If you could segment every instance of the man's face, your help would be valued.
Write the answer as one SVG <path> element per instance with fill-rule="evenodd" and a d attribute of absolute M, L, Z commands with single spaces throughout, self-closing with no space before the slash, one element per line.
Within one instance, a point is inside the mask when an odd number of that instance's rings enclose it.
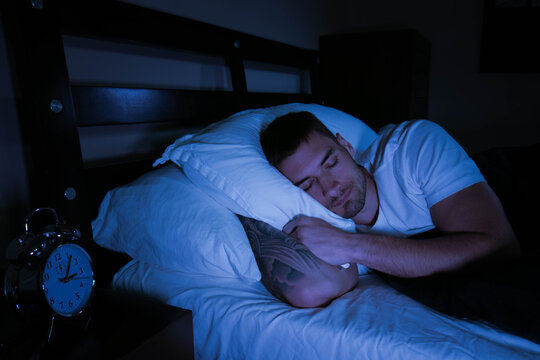
<path fill-rule="evenodd" d="M 302 142 L 294 154 L 284 159 L 277 167 L 291 182 L 301 188 L 331 211 L 345 218 L 353 218 L 365 206 L 366 184 L 365 174 L 352 158 L 354 151 L 351 145 L 338 134 L 337 139 L 322 135 L 316 132 L 312 132 L 306 141 Z"/>

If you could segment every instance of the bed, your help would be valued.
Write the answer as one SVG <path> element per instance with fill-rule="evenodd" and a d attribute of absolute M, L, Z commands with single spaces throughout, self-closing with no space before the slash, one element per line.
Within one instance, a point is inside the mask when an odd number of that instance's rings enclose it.
<path fill-rule="evenodd" d="M 276 299 L 264 287 L 246 235 L 235 213 L 261 219 L 278 228 L 299 212 L 312 214 L 343 228 L 351 228 L 352 223 L 333 215 L 291 185 L 266 163 L 257 143 L 259 130 L 275 117 L 290 111 L 309 111 L 319 116 L 332 131 L 350 134 L 359 154 L 377 134 L 364 123 L 336 109 L 323 106 L 318 80 L 319 62 L 317 52 L 116 1 L 80 3 L 52 0 L 3 3 L 3 20 L 11 56 L 30 179 L 32 207 L 44 204 L 56 208 L 62 218 L 83 230 L 85 246 L 94 258 L 98 286 L 118 289 L 192 311 L 195 358 L 269 358 L 368 358 L 531 359 L 540 357 L 540 344 L 486 322 L 444 314 L 400 292 L 383 278 L 361 266 L 358 286 L 322 309 L 297 309 Z M 75 37 L 109 42 L 107 46 L 142 46 L 158 51 L 180 50 L 199 60 L 193 53 L 220 58 L 230 71 L 229 87 L 214 89 L 178 89 L 129 87 L 72 80 L 63 45 L 73 43 Z M 103 137 L 135 129 L 163 134 L 161 140 L 148 140 L 152 146 L 143 154 L 120 153 L 111 159 L 96 159 L 83 156 L 95 129 L 102 128 Z M 256 69 L 267 68 L 299 73 L 301 85 L 295 93 L 253 92 L 245 64 L 253 62 Z M 285 196 L 294 205 L 280 206 Z M 255 185 L 249 180 L 256 175 Z"/>

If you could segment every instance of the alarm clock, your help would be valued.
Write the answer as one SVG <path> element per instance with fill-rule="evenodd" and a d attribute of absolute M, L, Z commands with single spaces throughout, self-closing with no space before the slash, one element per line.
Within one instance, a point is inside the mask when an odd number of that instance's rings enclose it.
<path fill-rule="evenodd" d="M 9 261 L 4 278 L 4 295 L 8 303 L 13 305 L 18 311 L 28 317 L 44 316 L 53 318 L 58 316 L 66 318 L 79 315 L 87 309 L 93 293 L 95 282 L 94 270 L 91 258 L 84 248 L 78 244 L 81 238 L 80 230 L 61 223 L 55 210 L 51 208 L 37 208 L 25 219 L 25 233 L 11 242 L 8 246 L 6 256 Z M 30 222 L 40 213 L 48 212 L 53 215 L 54 222 L 44 227 L 38 232 L 31 230 Z"/>
<path fill-rule="evenodd" d="M 49 254 L 42 270 L 42 274 L 40 278 L 40 287 L 51 309 L 57 314 L 64 316 L 71 316 L 79 314 L 89 302 L 92 292 L 94 284 L 94 278 L 91 259 L 83 248 L 76 244 L 69 243 L 60 245 Z"/>

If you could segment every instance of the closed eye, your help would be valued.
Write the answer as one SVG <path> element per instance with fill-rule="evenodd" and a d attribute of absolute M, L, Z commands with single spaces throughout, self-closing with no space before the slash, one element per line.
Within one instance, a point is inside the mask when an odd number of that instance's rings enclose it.
<path fill-rule="evenodd" d="M 339 159 L 336 155 L 329 163 L 327 166 L 327 168 L 332 168 L 336 166 L 339 162 Z"/>
<path fill-rule="evenodd" d="M 308 191 L 312 188 L 313 182 L 312 180 L 308 180 L 308 181 L 303 182 L 300 186 L 301 189 L 307 192 Z"/>

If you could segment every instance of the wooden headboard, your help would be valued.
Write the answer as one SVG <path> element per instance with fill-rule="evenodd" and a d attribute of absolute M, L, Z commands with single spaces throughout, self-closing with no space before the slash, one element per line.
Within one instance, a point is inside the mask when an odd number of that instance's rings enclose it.
<path fill-rule="evenodd" d="M 92 243 L 90 222 L 104 193 L 113 187 L 129 181 L 150 168 L 152 159 L 126 159 L 120 163 L 89 167 L 83 160 L 79 130 L 84 127 L 131 124 L 160 123 L 191 128 L 204 126 L 241 110 L 293 102 L 319 102 L 317 51 L 308 50 L 185 18 L 115 1 L 26 0 L 22 1 L 2 1 L 2 15 L 17 102 L 30 188 L 31 207 L 50 206 L 56 208 L 61 218 L 81 229 L 88 245 Z M 232 90 L 170 89 L 157 88 L 145 89 L 133 87 L 74 84 L 70 81 L 63 41 L 65 35 L 104 40 L 119 44 L 136 44 L 151 48 L 182 50 L 222 57 L 229 68 Z M 247 60 L 302 69 L 309 72 L 311 91 L 304 93 L 265 93 L 248 91 L 244 64 Z M 144 102 L 134 95 L 145 90 Z"/>

